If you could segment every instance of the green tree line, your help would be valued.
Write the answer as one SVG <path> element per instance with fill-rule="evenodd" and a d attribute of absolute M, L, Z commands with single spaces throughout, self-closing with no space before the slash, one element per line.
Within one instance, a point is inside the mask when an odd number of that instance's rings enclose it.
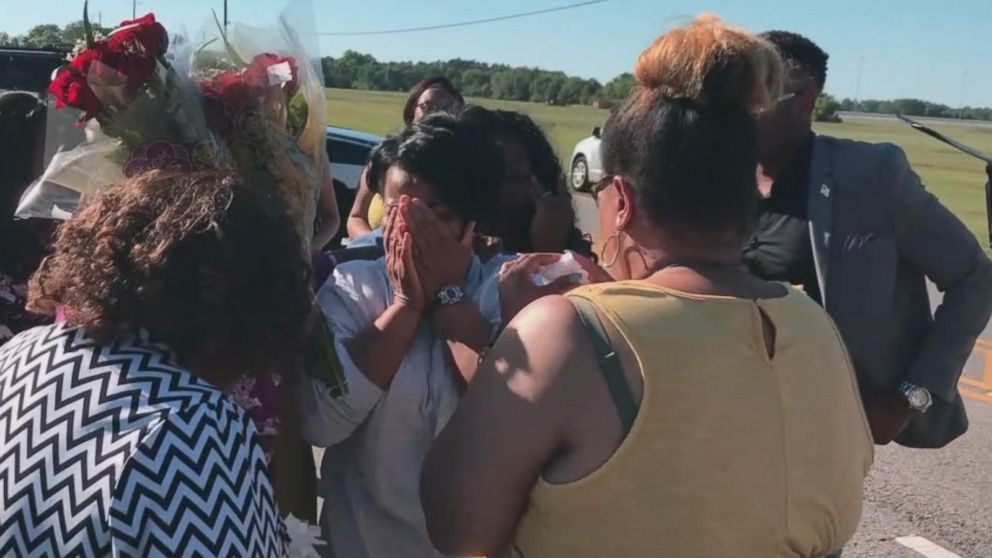
<path fill-rule="evenodd" d="M 628 94 L 634 82 L 631 73 L 623 74 L 604 85 L 593 79 L 583 79 L 560 72 L 459 59 L 430 62 L 380 62 L 370 55 L 348 50 L 339 57 L 322 57 L 322 67 L 326 86 L 339 88 L 390 91 L 406 91 L 427 75 L 446 75 L 465 96 L 546 103 L 558 105 L 586 104 L 598 99 L 622 99 Z"/>
<path fill-rule="evenodd" d="M 615 101 L 626 97 L 635 83 L 631 73 L 624 73 L 603 84 L 594 79 L 585 79 L 567 75 L 563 72 L 458 59 L 429 62 L 380 62 L 370 55 L 348 50 L 339 57 L 323 57 L 321 61 L 325 82 L 328 87 L 365 90 L 406 91 L 426 75 L 445 75 L 467 96 L 545 103 L 557 105 L 588 104 L 596 100 Z M 839 119 L 836 113 L 842 111 L 897 113 L 914 116 L 992 120 L 992 107 L 951 107 L 918 99 L 870 100 L 838 99 L 823 93 L 818 100 L 814 116 L 819 121 L 835 121 Z M 81 19 L 61 27 L 53 24 L 37 25 L 19 37 L 0 31 L 0 46 L 17 47 L 70 49 L 85 36 Z M 96 30 L 106 34 L 110 30 L 94 25 Z"/>
<path fill-rule="evenodd" d="M 953 108 L 946 105 L 917 99 L 905 98 L 890 100 L 856 100 L 845 98 L 839 102 L 839 110 L 875 113 L 897 113 L 909 116 L 914 116 L 944 118 L 958 118 L 982 120 L 992 120 L 992 108 L 986 107 L 965 107 Z"/>
<path fill-rule="evenodd" d="M 64 50 L 71 50 L 78 41 L 84 40 L 85 34 L 83 20 L 68 23 L 63 27 L 53 24 L 47 24 L 37 25 L 21 36 L 13 36 L 0 30 L 0 47 L 52 48 Z M 95 24 L 91 26 L 94 31 L 107 35 L 111 30 Z"/>

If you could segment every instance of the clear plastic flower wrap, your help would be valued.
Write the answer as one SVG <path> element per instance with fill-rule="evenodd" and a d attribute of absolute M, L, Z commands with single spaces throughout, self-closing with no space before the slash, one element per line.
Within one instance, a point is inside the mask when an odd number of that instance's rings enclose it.
<path fill-rule="evenodd" d="M 41 176 L 27 189 L 16 212 L 17 217 L 68 218 L 75 209 L 81 196 L 94 193 L 132 175 L 154 168 L 182 170 L 226 165 L 224 149 L 207 126 L 199 93 L 194 83 L 188 79 L 188 62 L 192 55 L 191 44 L 177 34 L 170 43 L 167 33 L 151 14 L 125 22 L 107 37 L 93 37 L 84 7 L 84 20 L 87 31 L 86 46 L 76 50 L 65 65 L 57 70 L 49 87 L 57 108 L 68 106 L 84 112 L 77 125 L 85 127 L 85 141 L 72 149 L 56 153 Z"/>
<path fill-rule="evenodd" d="M 174 35 L 170 43 L 167 32 L 152 14 L 125 22 L 105 38 L 93 35 L 84 3 L 85 45 L 73 52 L 67 64 L 56 71 L 49 87 L 57 108 L 67 106 L 83 111 L 78 125 L 85 125 L 86 140 L 75 148 L 56 154 L 41 177 L 26 190 L 16 213 L 19 217 L 69 218 L 81 199 L 134 175 L 157 169 L 185 172 L 203 168 L 230 169 L 255 186 L 269 187 L 284 201 L 299 234 L 301 257 L 308 257 L 321 185 L 331 180 L 325 145 L 325 99 L 312 6 L 301 0 L 288 6 L 270 29 L 236 24 L 226 31 L 214 16 L 194 44 L 182 35 Z M 334 393 L 343 393 L 347 388 L 325 319 L 317 319 L 305 358 L 307 372 L 322 378 Z"/>
<path fill-rule="evenodd" d="M 194 52 L 190 73 L 202 93 L 208 126 L 228 148 L 234 166 L 244 178 L 271 185 L 286 203 L 298 228 L 304 248 L 309 248 L 321 185 L 330 180 L 325 143 L 325 105 L 324 88 L 312 8 L 308 2 L 294 2 L 282 11 L 278 20 L 271 28 L 256 27 L 235 23 L 226 32 L 216 19 L 201 32 L 204 42 Z"/>

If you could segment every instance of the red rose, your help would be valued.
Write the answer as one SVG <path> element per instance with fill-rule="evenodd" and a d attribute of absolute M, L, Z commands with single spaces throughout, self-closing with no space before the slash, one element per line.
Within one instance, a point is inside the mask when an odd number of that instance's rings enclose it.
<path fill-rule="evenodd" d="M 242 108 L 249 103 L 252 99 L 260 96 L 260 92 L 255 83 L 249 81 L 240 73 L 232 71 L 223 71 L 202 85 L 205 93 L 219 98 L 225 103 L 233 108 L 238 109 Z"/>
<path fill-rule="evenodd" d="M 285 83 L 286 91 L 291 95 L 297 91 L 299 86 L 298 77 L 298 70 L 295 58 L 290 56 L 282 57 L 272 53 L 265 53 L 255 56 L 245 71 L 247 77 L 251 81 L 265 87 L 269 86 L 269 81 L 268 73 L 271 66 L 282 63 L 288 63 L 291 74 L 291 79 Z"/>
<path fill-rule="evenodd" d="M 155 59 L 142 56 L 123 56 L 111 67 L 121 74 L 126 77 L 129 90 L 133 92 L 147 82 L 148 78 L 154 71 L 157 63 Z"/>
<path fill-rule="evenodd" d="M 59 68 L 47 90 L 55 96 L 56 107 L 70 106 L 85 111 L 79 122 L 83 122 L 96 116 L 102 110 L 100 101 L 87 82 L 86 76 L 76 69 L 71 67 Z"/>
<path fill-rule="evenodd" d="M 123 21 L 118 29 L 112 32 L 106 41 L 109 49 L 118 53 L 131 56 L 135 55 L 156 58 L 164 55 L 168 47 L 168 36 L 164 27 L 156 22 L 153 14 L 148 14 L 140 18 Z"/>
<path fill-rule="evenodd" d="M 70 61 L 70 65 L 85 74 L 88 73 L 93 62 L 100 59 L 105 53 L 106 49 L 104 43 L 96 43 L 90 47 L 85 48 Z"/>

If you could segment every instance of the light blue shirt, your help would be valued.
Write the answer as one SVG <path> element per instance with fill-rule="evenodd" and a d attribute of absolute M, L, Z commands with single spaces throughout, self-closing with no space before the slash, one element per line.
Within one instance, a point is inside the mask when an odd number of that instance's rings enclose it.
<path fill-rule="evenodd" d="M 382 239 L 382 229 L 380 227 L 349 240 L 347 248 L 354 248 L 374 246 Z"/>
<path fill-rule="evenodd" d="M 428 537 L 419 495 L 421 465 L 431 444 L 451 416 L 460 400 L 456 369 L 448 363 L 443 342 L 428 319 L 421 322 L 387 392 L 372 384 L 354 363 L 343 343 L 374 323 L 393 300 L 383 258 L 373 261 L 352 261 L 339 265 L 317 294 L 319 303 L 336 338 L 335 345 L 348 385 L 348 394 L 332 398 L 326 385 L 316 379 L 304 379 L 300 394 L 303 435 L 313 445 L 326 447 L 321 469 L 321 494 L 324 500 L 321 524 L 336 556 L 352 558 L 410 558 L 443 556 L 434 549 Z M 498 273 L 502 263 L 515 257 L 499 255 L 483 265 L 474 256 L 466 278 L 465 295 L 477 305 L 496 335 L 501 325 Z"/>

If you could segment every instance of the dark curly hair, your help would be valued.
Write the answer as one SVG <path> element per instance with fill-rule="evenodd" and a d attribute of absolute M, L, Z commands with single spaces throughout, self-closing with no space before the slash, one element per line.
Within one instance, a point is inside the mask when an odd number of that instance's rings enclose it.
<path fill-rule="evenodd" d="M 105 344 L 143 329 L 172 348 L 183 363 L 208 376 L 209 380 L 220 385 L 241 374 L 292 370 L 308 330 L 312 306 L 308 283 L 309 271 L 296 231 L 279 199 L 218 172 L 175 174 L 153 172 L 120 183 L 86 201 L 77 214 L 60 228 L 53 251 L 29 283 L 29 309 L 49 314 L 62 305 L 68 324 L 81 327 L 97 341 Z"/>
<path fill-rule="evenodd" d="M 520 142 L 528 154 L 530 166 L 538 183 L 544 191 L 562 195 L 568 195 L 560 161 L 546 136 L 536 122 L 527 115 L 519 112 L 496 109 L 492 110 L 476 105 L 470 105 L 462 113 L 462 119 L 487 128 L 496 138 L 505 137 Z"/>
<path fill-rule="evenodd" d="M 570 196 L 565 180 L 560 161 L 547 137 L 537 123 L 527 115 L 519 112 L 496 109 L 491 110 L 477 105 L 470 105 L 463 110 L 460 116 L 463 120 L 481 127 L 497 138 L 506 138 L 520 143 L 527 154 L 530 168 L 542 191 L 559 196 Z M 577 227 L 573 226 L 566 242 L 566 248 L 587 256 L 593 256 L 592 243 Z M 516 223 L 524 228 L 509 236 L 517 238 L 519 245 L 512 245 L 509 238 L 503 238 L 511 244 L 507 248 L 516 251 L 530 251 L 529 231 L 530 219 Z M 497 231 L 488 231 L 484 225 L 480 230 L 486 233 Z M 529 213 L 533 216 L 533 207 Z"/>
<path fill-rule="evenodd" d="M 783 60 L 790 69 L 796 69 L 808 73 L 814 80 L 821 92 L 824 88 L 827 72 L 829 55 L 811 40 L 801 35 L 792 32 L 777 30 L 762 32 L 759 36 L 774 44 Z"/>
<path fill-rule="evenodd" d="M 416 107 L 419 100 L 422 94 L 429 89 L 434 88 L 443 90 L 457 99 L 460 105 L 464 105 L 464 99 L 462 95 L 449 79 L 443 76 L 430 76 L 415 84 L 411 89 L 403 110 L 403 119 L 405 124 L 409 125 L 413 123 Z"/>

